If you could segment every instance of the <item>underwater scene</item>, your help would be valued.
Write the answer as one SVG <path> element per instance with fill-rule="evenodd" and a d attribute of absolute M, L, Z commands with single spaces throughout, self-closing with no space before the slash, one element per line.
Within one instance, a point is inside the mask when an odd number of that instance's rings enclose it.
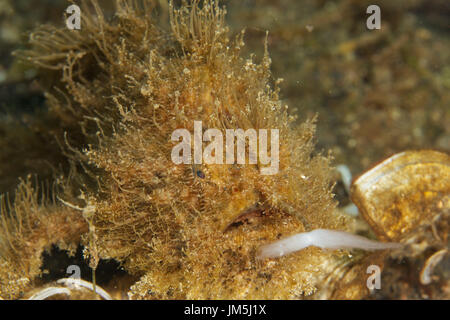
<path fill-rule="evenodd" d="M 0 300 L 450 300 L 449 226 L 450 222 L 450 2 L 446 0 L 373 1 L 359 0 L 72 0 L 0 0 Z"/>

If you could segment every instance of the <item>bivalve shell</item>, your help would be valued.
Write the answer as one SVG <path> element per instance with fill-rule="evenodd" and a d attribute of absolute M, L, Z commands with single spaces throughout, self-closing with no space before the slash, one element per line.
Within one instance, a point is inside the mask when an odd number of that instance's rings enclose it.
<path fill-rule="evenodd" d="M 448 215 L 450 211 L 450 156 L 444 153 L 428 150 L 408 151 L 399 153 L 383 161 L 357 178 L 353 183 L 351 189 L 351 199 L 358 207 L 363 217 L 370 225 L 381 240 L 398 242 L 410 237 L 414 231 L 425 225 L 431 225 L 436 219 L 444 214 Z"/>

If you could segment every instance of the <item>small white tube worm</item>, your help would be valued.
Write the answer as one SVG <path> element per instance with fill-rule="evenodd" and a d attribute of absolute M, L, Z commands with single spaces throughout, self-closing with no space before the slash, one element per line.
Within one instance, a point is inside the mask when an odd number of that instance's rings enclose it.
<path fill-rule="evenodd" d="M 326 249 L 353 249 L 374 250 L 393 249 L 401 247 L 403 245 L 398 243 L 384 243 L 368 239 L 364 237 L 342 231 L 322 229 L 317 229 L 309 232 L 300 233 L 261 247 L 258 256 L 259 259 L 280 257 L 305 248 L 310 246 L 314 246 Z"/>

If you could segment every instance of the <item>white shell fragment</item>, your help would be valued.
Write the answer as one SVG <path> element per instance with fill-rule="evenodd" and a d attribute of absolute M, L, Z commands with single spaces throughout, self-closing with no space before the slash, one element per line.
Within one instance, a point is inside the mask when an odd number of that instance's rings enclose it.
<path fill-rule="evenodd" d="M 28 298 L 28 300 L 44 300 L 52 296 L 57 295 L 64 294 L 70 296 L 71 293 L 69 289 L 65 288 L 53 287 L 49 287 L 40 291 Z"/>
<path fill-rule="evenodd" d="M 337 165 L 335 169 L 338 171 L 341 176 L 342 182 L 348 194 L 349 192 L 350 194 L 350 190 L 352 179 L 352 175 L 350 170 L 347 165 L 341 164 L 339 165 Z"/>
<path fill-rule="evenodd" d="M 81 279 L 69 278 L 62 278 L 57 281 L 58 284 L 62 284 L 67 286 L 70 288 L 77 289 L 81 287 L 87 288 L 88 289 L 92 291 L 94 291 L 93 284 L 87 281 Z M 103 298 L 103 299 L 108 300 L 112 300 L 112 297 L 103 289 L 97 285 L 95 287 L 95 292 Z"/>
<path fill-rule="evenodd" d="M 300 233 L 261 247 L 258 257 L 259 259 L 280 257 L 311 246 L 315 246 L 325 249 L 353 249 L 374 250 L 393 249 L 401 247 L 402 245 L 398 243 L 385 243 L 371 240 L 364 237 L 341 231 L 322 229 L 317 229 L 312 231 Z"/>
<path fill-rule="evenodd" d="M 448 252 L 447 249 L 442 249 L 442 250 L 435 252 L 431 257 L 430 256 L 426 262 L 424 267 L 421 272 L 420 277 L 420 281 L 423 285 L 427 285 L 431 283 L 433 280 L 432 272 L 435 267 L 444 257 Z"/>

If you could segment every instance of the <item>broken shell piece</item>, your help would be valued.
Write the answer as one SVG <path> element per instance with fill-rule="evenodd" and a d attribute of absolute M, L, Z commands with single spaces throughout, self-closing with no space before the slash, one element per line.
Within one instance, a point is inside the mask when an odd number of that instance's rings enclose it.
<path fill-rule="evenodd" d="M 433 271 L 435 267 L 444 257 L 447 253 L 447 249 L 443 249 L 436 252 L 431 256 L 429 257 L 425 263 L 424 267 L 421 272 L 420 277 L 420 281 L 423 285 L 427 285 L 431 283 L 433 279 L 432 274 Z"/>
<path fill-rule="evenodd" d="M 69 289 L 65 288 L 53 287 L 49 287 L 40 291 L 28 298 L 28 300 L 44 300 L 50 297 L 57 295 L 65 295 L 70 296 L 71 293 Z"/>
<path fill-rule="evenodd" d="M 369 223 L 379 238 L 389 241 L 397 242 L 410 236 L 412 231 L 423 225 L 431 224 L 439 215 L 450 212 L 450 157 L 446 154 L 436 151 L 424 150 L 422 151 L 410 151 L 399 153 L 383 161 L 357 178 L 352 185 L 351 192 L 351 199 L 356 204 L 365 220 Z"/>
<path fill-rule="evenodd" d="M 57 281 L 58 284 L 62 284 L 74 289 L 86 288 L 92 291 L 94 291 L 94 285 L 91 283 L 87 281 L 81 279 L 69 278 L 62 278 Z M 96 293 L 104 299 L 107 300 L 112 300 L 111 296 L 103 289 L 97 285 L 95 287 L 95 293 Z"/>
<path fill-rule="evenodd" d="M 337 165 L 335 169 L 338 171 L 341 176 L 342 182 L 347 192 L 350 193 L 350 191 L 352 176 L 351 172 L 347 165 L 341 164 L 339 165 Z"/>
<path fill-rule="evenodd" d="M 49 298 L 53 299 L 57 296 L 66 295 L 68 299 L 73 300 L 81 300 L 92 299 L 96 296 L 91 293 L 96 294 L 105 300 L 112 300 L 112 297 L 103 289 L 96 284 L 94 292 L 94 285 L 90 282 L 81 279 L 71 278 L 63 278 L 58 280 L 51 286 L 42 288 L 33 294 L 31 292 L 26 295 L 30 294 L 32 296 L 24 299 L 31 300 L 45 300 Z M 67 287 L 60 287 L 65 286 Z"/>

